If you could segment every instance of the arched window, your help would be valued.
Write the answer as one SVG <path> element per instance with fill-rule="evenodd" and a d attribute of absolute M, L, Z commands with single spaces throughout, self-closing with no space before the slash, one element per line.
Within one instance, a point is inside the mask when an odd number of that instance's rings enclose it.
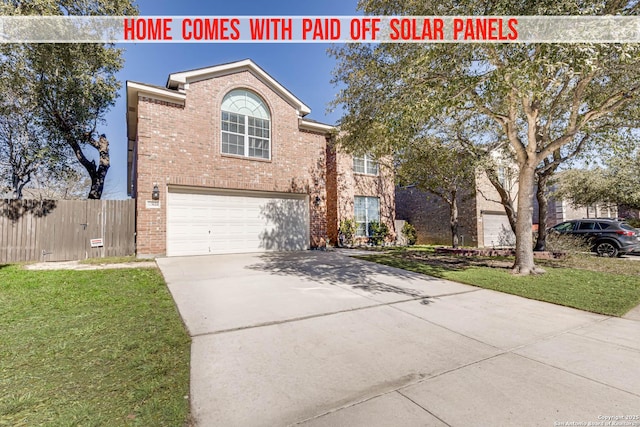
<path fill-rule="evenodd" d="M 224 97 L 221 107 L 222 153 L 264 159 L 270 159 L 270 113 L 264 101 L 258 95 L 246 90 L 241 89 L 231 91 Z"/>

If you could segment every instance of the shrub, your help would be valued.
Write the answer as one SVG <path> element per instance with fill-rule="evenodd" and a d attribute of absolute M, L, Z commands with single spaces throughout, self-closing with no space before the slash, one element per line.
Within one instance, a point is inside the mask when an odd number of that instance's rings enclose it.
<path fill-rule="evenodd" d="M 405 222 L 402 228 L 401 232 L 402 234 L 405 238 L 408 246 L 411 246 L 416 244 L 417 240 L 417 232 L 415 228 L 411 223 Z"/>
<path fill-rule="evenodd" d="M 640 219 L 638 218 L 627 218 L 626 217 L 625 222 L 632 227 L 636 228 L 640 228 Z"/>
<path fill-rule="evenodd" d="M 573 235 L 563 235 L 555 232 L 551 232 L 547 234 L 546 245 L 546 250 L 553 252 L 563 252 L 569 254 L 575 254 L 585 252 L 590 252 L 590 246 L 588 242 L 580 237 Z"/>
<path fill-rule="evenodd" d="M 354 220 L 349 218 L 341 220 L 339 227 L 339 233 L 340 235 L 338 241 L 338 246 L 352 246 L 354 242 L 355 235 L 357 230 L 357 226 Z"/>
<path fill-rule="evenodd" d="M 370 240 L 371 243 L 376 246 L 382 245 L 387 237 L 389 236 L 389 231 L 388 227 L 385 223 L 381 223 L 376 221 L 372 221 L 369 225 L 371 233 Z"/>

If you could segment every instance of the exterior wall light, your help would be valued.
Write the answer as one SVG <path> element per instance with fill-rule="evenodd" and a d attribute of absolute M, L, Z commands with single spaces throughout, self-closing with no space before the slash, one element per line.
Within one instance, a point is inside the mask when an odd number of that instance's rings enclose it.
<path fill-rule="evenodd" d="M 316 196 L 314 202 L 314 203 L 317 207 L 320 203 L 321 201 L 321 198 L 318 196 Z"/>
<path fill-rule="evenodd" d="M 154 184 L 153 190 L 152 193 L 152 200 L 159 200 L 160 196 L 160 194 L 159 189 L 157 184 Z"/>

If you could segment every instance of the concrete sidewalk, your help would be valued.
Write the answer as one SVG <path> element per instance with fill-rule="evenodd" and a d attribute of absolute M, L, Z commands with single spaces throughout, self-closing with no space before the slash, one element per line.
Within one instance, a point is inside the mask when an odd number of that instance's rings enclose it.
<path fill-rule="evenodd" d="M 436 279 L 327 252 L 302 252 L 157 259 L 192 338 L 191 395 L 192 413 L 199 426 L 406 426 L 533 425 L 548 426 L 607 421 L 606 417 L 640 415 L 640 321 L 612 318 Z M 640 425 L 640 419 L 628 420 Z"/>

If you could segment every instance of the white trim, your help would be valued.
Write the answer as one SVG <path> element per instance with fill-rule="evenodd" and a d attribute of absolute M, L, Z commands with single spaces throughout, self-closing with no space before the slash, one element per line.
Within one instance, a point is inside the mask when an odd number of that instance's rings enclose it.
<path fill-rule="evenodd" d="M 304 130 L 317 132 L 330 133 L 336 131 L 336 127 L 326 124 L 309 121 L 302 118 L 299 121 L 299 129 Z"/>
<path fill-rule="evenodd" d="M 353 155 L 353 170 L 354 174 L 372 176 L 379 176 L 379 162 L 370 155 L 365 153 L 363 156 L 359 156 Z M 357 171 L 355 165 L 356 159 L 362 159 L 363 163 L 364 171 Z M 368 171 L 372 165 L 375 165 L 375 170 L 376 170 L 375 174 Z"/>
<path fill-rule="evenodd" d="M 169 183 L 167 186 L 167 192 L 172 193 L 203 194 L 237 196 L 264 197 L 291 199 L 302 199 L 309 200 L 309 193 L 282 192 L 257 190 L 234 189 L 215 187 L 198 186 L 179 184 L 173 184 Z"/>
<path fill-rule="evenodd" d="M 271 112 L 266 102 L 261 96 L 254 92 L 246 89 L 234 89 L 225 95 L 220 109 L 221 113 L 220 118 L 220 150 L 221 154 L 226 155 L 239 156 L 250 159 L 266 160 L 270 161 L 272 156 L 272 117 Z M 250 141 L 252 136 L 249 132 L 249 117 L 268 122 L 268 132 L 269 136 L 266 138 L 254 136 L 252 137 L 263 141 L 266 140 L 268 144 L 268 157 L 250 156 Z M 253 95 L 260 102 L 257 106 L 264 110 L 264 116 L 260 116 L 254 115 L 250 108 L 246 108 L 247 112 L 240 109 L 225 107 L 225 102 L 233 92 L 240 92 Z M 224 145 L 223 138 L 224 134 L 242 136 L 244 143 L 244 152 L 242 155 L 224 152 Z M 230 114 L 234 114 L 244 118 L 244 133 L 238 133 L 223 129 L 223 121 L 222 117 L 225 113 Z M 253 98 L 249 97 L 250 101 L 255 101 Z"/>
<path fill-rule="evenodd" d="M 127 82 L 127 93 L 129 93 L 129 88 L 137 92 L 138 96 L 142 93 L 152 98 L 163 100 L 168 100 L 174 102 L 183 103 L 186 99 L 186 94 L 167 89 L 163 89 L 153 86 L 148 86 L 143 84 L 132 82 Z"/>
<path fill-rule="evenodd" d="M 191 82 L 217 77 L 242 71 L 249 71 L 257 77 L 273 90 L 285 99 L 289 103 L 297 109 L 299 113 L 303 116 L 310 113 L 311 109 L 280 84 L 252 61 L 248 59 L 246 60 L 194 70 L 170 74 L 167 83 L 167 88 L 180 88 Z"/>
<path fill-rule="evenodd" d="M 127 116 L 127 136 L 130 141 L 137 141 L 138 111 L 138 106 L 139 98 L 141 94 L 150 98 L 162 101 L 184 105 L 186 98 L 186 94 L 167 89 L 160 88 L 130 81 L 126 81 Z"/>
<path fill-rule="evenodd" d="M 269 138 L 266 139 L 269 145 L 268 149 L 269 157 L 267 158 L 249 155 L 250 145 L 250 139 L 251 137 L 248 132 L 249 125 L 248 118 L 253 116 L 244 115 L 242 114 L 229 112 L 221 109 L 221 113 L 237 114 L 238 115 L 244 117 L 244 121 L 245 133 L 241 134 L 236 132 L 226 131 L 222 129 L 222 116 L 220 119 L 221 126 L 220 127 L 221 132 L 220 135 L 220 153 L 223 155 L 235 156 L 250 159 L 255 159 L 265 161 L 270 161 L 272 153 L 271 130 L 271 119 L 260 119 L 269 122 Z M 223 151 L 223 144 L 222 137 L 225 133 L 232 135 L 242 136 L 244 141 L 244 154 L 227 153 Z M 258 138 L 262 140 L 266 138 Z"/>

